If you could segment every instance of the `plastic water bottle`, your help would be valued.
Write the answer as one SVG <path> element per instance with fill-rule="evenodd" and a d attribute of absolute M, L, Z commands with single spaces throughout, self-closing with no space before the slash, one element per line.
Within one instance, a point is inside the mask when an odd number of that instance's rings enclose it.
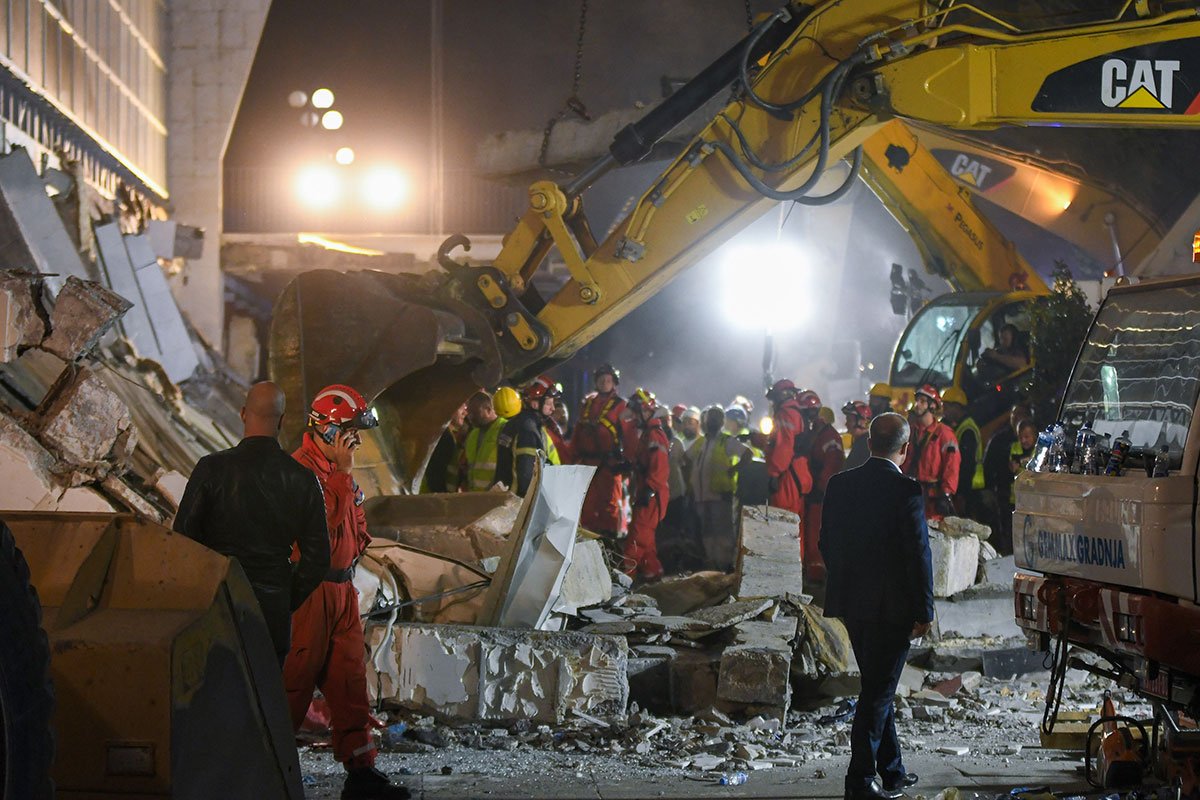
<path fill-rule="evenodd" d="M 736 786 L 746 784 L 748 779 L 747 773 L 743 771 L 739 771 L 732 773 L 725 773 L 720 776 L 719 784 L 725 786 Z"/>
<path fill-rule="evenodd" d="M 1170 455 L 1169 446 L 1164 443 L 1159 449 L 1154 461 L 1152 477 L 1160 478 L 1169 476 L 1170 462 Z"/>
<path fill-rule="evenodd" d="M 1045 430 L 1039 433 L 1032 455 L 1026 466 L 1029 471 L 1040 472 L 1045 469 L 1047 459 L 1053 442 L 1052 431 L 1052 426 L 1048 426 Z"/>
<path fill-rule="evenodd" d="M 1112 442 L 1111 451 L 1104 472 L 1105 476 L 1120 476 L 1127 456 L 1132 446 L 1127 429 Z"/>
<path fill-rule="evenodd" d="M 1073 464 L 1072 471 L 1081 474 L 1089 474 L 1089 462 L 1092 458 L 1095 445 L 1096 436 L 1089 423 L 1085 422 L 1076 435 Z"/>
<path fill-rule="evenodd" d="M 1062 473 L 1070 471 L 1070 463 L 1066 451 L 1066 434 L 1062 423 L 1057 423 L 1052 426 L 1051 435 L 1051 444 L 1047 460 L 1049 472 Z"/>

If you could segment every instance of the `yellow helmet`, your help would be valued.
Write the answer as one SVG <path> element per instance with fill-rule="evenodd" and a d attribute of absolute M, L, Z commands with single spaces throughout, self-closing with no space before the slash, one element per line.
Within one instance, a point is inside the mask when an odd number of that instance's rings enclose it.
<path fill-rule="evenodd" d="M 968 406 L 968 401 L 965 392 L 960 388 L 956 386 L 950 386 L 941 393 L 943 404 L 948 403 L 955 403 L 964 406 Z"/>
<path fill-rule="evenodd" d="M 511 387 L 506 386 L 502 386 L 494 392 L 493 401 L 493 406 L 498 416 L 506 418 L 511 418 L 517 416 L 521 411 L 522 406 L 520 398 L 516 390 Z"/>
<path fill-rule="evenodd" d="M 835 422 L 835 416 L 833 411 L 831 408 L 822 406 L 818 409 L 818 417 L 828 425 L 832 426 Z"/>
<path fill-rule="evenodd" d="M 878 382 L 873 385 L 869 392 L 869 397 L 876 397 L 890 399 L 892 398 L 892 387 L 886 383 Z"/>

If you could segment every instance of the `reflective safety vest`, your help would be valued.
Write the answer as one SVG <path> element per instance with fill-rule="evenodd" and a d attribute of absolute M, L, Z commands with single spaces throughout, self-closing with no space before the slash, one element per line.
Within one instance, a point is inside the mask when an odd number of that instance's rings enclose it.
<path fill-rule="evenodd" d="M 495 481 L 495 477 L 498 449 L 498 439 L 507 419 L 502 417 L 498 417 L 484 429 L 475 428 L 471 430 L 467 437 L 464 447 L 466 466 L 467 491 L 487 491 Z"/>
<path fill-rule="evenodd" d="M 543 436 L 545 443 L 545 455 L 547 463 L 557 466 L 562 464 L 561 458 L 558 452 L 553 439 L 548 430 L 543 429 Z"/>
<path fill-rule="evenodd" d="M 984 448 L 980 429 L 972 417 L 968 416 L 959 423 L 954 432 L 956 437 L 961 446 L 964 432 L 969 431 L 974 433 L 976 442 L 975 465 L 974 472 L 972 476 L 971 485 L 971 490 L 981 490 L 986 486 L 983 464 L 983 458 Z"/>
<path fill-rule="evenodd" d="M 728 444 L 731 434 L 725 430 L 718 434 L 717 439 L 713 446 L 708 465 L 708 474 L 710 490 L 718 494 L 733 493 L 736 489 L 736 473 L 734 469 L 738 463 L 739 457 L 728 454 Z"/>

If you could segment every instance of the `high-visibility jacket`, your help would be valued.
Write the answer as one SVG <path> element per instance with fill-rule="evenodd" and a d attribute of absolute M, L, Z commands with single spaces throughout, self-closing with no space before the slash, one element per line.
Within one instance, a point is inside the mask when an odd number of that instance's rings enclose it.
<path fill-rule="evenodd" d="M 723 430 L 714 436 L 701 436 L 687 454 L 691 467 L 691 486 L 693 498 L 696 502 L 704 502 L 722 499 L 722 495 L 730 495 L 736 490 L 736 476 L 734 469 L 739 460 L 740 444 L 729 432 Z"/>
<path fill-rule="evenodd" d="M 562 464 L 562 460 L 556 445 L 555 439 L 548 428 L 543 428 L 543 435 L 545 443 L 544 451 L 546 456 L 546 462 L 551 465 L 558 466 Z"/>
<path fill-rule="evenodd" d="M 508 420 L 498 416 L 494 421 L 484 428 L 475 428 L 470 431 L 462 448 L 463 468 L 465 480 L 464 486 L 467 491 L 486 491 L 495 481 L 499 436 Z"/>
<path fill-rule="evenodd" d="M 907 457 L 902 467 L 903 472 L 921 482 L 926 491 L 926 496 L 954 495 L 958 488 L 961 455 L 954 432 L 942 422 L 935 420 L 928 427 L 918 428 L 914 424 Z"/>
<path fill-rule="evenodd" d="M 983 464 L 983 454 L 984 450 L 981 432 L 978 426 L 972 417 L 968 416 L 962 420 L 954 430 L 955 435 L 960 445 L 961 461 L 959 489 L 964 489 L 964 481 L 969 477 L 969 487 L 973 490 L 980 490 L 985 488 L 985 478 Z M 970 475 L 965 474 L 969 468 Z"/>

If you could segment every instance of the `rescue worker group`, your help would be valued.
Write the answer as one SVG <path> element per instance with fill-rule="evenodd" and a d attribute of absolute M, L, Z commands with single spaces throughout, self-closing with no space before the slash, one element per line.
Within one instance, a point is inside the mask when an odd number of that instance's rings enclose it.
<path fill-rule="evenodd" d="M 618 368 L 606 363 L 593 371 L 594 391 L 584 398 L 572 428 L 560 385 L 544 375 L 520 387 L 473 394 L 447 424 L 426 466 L 422 492 L 473 492 L 506 489 L 525 496 L 539 464 L 584 464 L 595 468 L 578 524 L 604 540 L 613 565 L 641 584 L 695 570 L 733 571 L 737 555 L 737 519 L 742 506 L 769 504 L 796 513 L 806 580 L 822 582 L 825 570 L 818 545 L 824 491 L 832 475 L 868 460 L 867 428 L 872 417 L 892 410 L 892 388 L 876 383 L 866 401 L 854 399 L 842 405 L 846 434 L 837 431 L 834 415 L 813 390 L 801 390 L 790 380 L 777 380 L 767 393 L 771 424 L 749 429 L 753 402 L 739 396 L 727 407 L 667 406 L 642 387 L 623 399 Z M 342 798 L 408 798 L 409 792 L 376 768 L 363 654 L 365 637 L 352 578 L 354 566 L 371 541 L 362 507 L 365 496 L 351 475 L 362 432 L 380 424 L 367 400 L 350 385 L 328 385 L 311 401 L 301 446 L 289 457 L 277 443 L 286 401 L 281 388 L 267 382 L 253 385 L 241 413 L 246 435 L 236 447 L 203 457 L 194 468 L 174 523 L 175 530 L 241 563 L 257 598 L 281 667 L 294 730 L 300 731 L 319 688 L 327 706 L 334 756 L 347 770 Z M 1029 410 L 1019 404 L 985 447 L 961 389 L 916 388 L 909 416 L 912 446 L 902 469 L 923 485 L 928 519 L 965 515 L 994 526 L 992 541 L 1001 552 L 1011 552 L 1011 483 L 1034 448 L 1035 431 Z"/>

